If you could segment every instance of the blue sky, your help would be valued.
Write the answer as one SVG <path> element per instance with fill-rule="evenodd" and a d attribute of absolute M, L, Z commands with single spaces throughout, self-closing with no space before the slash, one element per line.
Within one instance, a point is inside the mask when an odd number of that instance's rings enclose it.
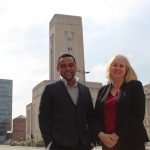
<path fill-rule="evenodd" d="M 26 105 L 30 103 L 32 98 L 32 88 L 42 81 L 48 79 L 49 75 L 49 59 L 49 34 L 49 22 L 54 14 L 59 14 L 76 15 L 82 17 L 83 29 L 84 45 L 85 65 L 86 71 L 90 71 L 90 73 L 86 75 L 86 80 L 89 81 L 106 83 L 105 72 L 106 65 L 110 57 L 115 54 L 122 54 L 127 56 L 136 72 L 139 80 L 145 85 L 150 83 L 150 73 L 149 69 L 150 63 L 150 12 L 150 0 L 97 0 L 87 1 L 75 0 L 77 1 L 65 0 L 60 1 L 58 0 L 7 0 L 0 0 L 0 66 L 1 70 L 0 77 L 2 79 L 13 79 L 13 118 L 20 115 L 25 115 Z"/>

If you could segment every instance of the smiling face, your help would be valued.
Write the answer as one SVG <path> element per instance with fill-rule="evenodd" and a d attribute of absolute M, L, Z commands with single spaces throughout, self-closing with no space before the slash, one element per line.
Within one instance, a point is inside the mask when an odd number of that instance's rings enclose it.
<path fill-rule="evenodd" d="M 61 59 L 60 57 L 58 64 L 57 69 L 60 74 L 67 82 L 68 83 L 74 82 L 74 77 L 76 73 L 77 68 L 76 65 L 76 64 L 73 58 L 71 57 L 62 57 Z"/>
<path fill-rule="evenodd" d="M 127 70 L 126 64 L 124 60 L 120 59 L 113 59 L 115 60 L 111 63 L 110 68 L 110 76 L 111 80 L 118 80 L 122 81 L 126 78 L 125 77 Z"/>

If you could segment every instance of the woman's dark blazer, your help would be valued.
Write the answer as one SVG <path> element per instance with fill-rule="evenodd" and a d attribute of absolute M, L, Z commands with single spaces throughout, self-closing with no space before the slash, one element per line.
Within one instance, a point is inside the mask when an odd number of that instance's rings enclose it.
<path fill-rule="evenodd" d="M 85 86 L 79 83 L 79 94 L 77 102 L 77 104 L 75 105 L 68 92 L 65 86 L 61 80 L 60 80 L 48 85 L 47 85 L 42 95 L 39 108 L 39 125 L 43 139 L 44 139 L 45 144 L 46 148 L 51 141 L 52 141 L 59 145 L 71 147 L 75 146 L 79 143 L 79 139 L 82 145 L 88 146 L 91 144 L 92 140 L 92 127 L 94 130 L 93 121 L 95 113 L 93 107 L 91 95 L 89 89 Z"/>
<path fill-rule="evenodd" d="M 144 127 L 143 120 L 144 120 L 145 110 L 145 96 L 144 92 L 143 87 L 140 81 L 134 80 L 131 81 L 125 84 L 124 82 L 122 86 L 121 87 L 121 91 L 118 97 L 116 104 L 116 133 L 119 137 L 119 140 L 122 147 L 126 146 L 137 145 L 141 145 L 146 142 L 148 141 L 148 136 Z M 95 106 L 95 110 L 99 121 L 100 130 L 104 132 L 104 121 L 103 114 L 104 104 L 105 98 L 106 98 L 110 88 L 111 84 L 109 84 L 104 86 L 99 90 L 98 95 Z"/>

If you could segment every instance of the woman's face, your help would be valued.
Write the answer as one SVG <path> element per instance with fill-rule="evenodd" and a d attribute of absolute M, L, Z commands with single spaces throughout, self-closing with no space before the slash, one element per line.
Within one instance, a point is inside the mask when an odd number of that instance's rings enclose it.
<path fill-rule="evenodd" d="M 112 63 L 110 67 L 110 76 L 112 80 L 120 80 L 120 81 L 124 80 L 126 73 L 127 69 L 126 65 L 124 61 L 120 59 L 115 59 Z"/>

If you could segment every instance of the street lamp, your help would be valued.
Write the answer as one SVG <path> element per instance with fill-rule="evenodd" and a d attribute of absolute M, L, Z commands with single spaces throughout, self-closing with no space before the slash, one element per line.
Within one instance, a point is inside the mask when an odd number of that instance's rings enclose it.
<path fill-rule="evenodd" d="M 78 72 L 83 74 L 83 79 L 84 81 L 83 82 L 85 86 L 85 74 L 91 73 L 89 71 L 81 70 L 82 69 L 77 69 L 77 73 Z"/>

